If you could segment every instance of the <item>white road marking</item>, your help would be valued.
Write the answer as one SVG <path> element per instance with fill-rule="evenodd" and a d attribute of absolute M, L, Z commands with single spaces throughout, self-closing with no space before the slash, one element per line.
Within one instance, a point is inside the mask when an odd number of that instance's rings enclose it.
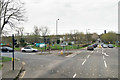
<path fill-rule="evenodd" d="M 88 59 L 90 57 L 90 53 L 87 57 Z"/>
<path fill-rule="evenodd" d="M 110 56 L 105 53 L 104 54 L 106 56 Z"/>
<path fill-rule="evenodd" d="M 104 54 L 103 56 L 103 60 L 105 60 Z"/>
<path fill-rule="evenodd" d="M 23 65 L 25 65 L 25 62 L 22 62 Z"/>
<path fill-rule="evenodd" d="M 94 76 L 94 72 L 92 75 Z"/>
<path fill-rule="evenodd" d="M 107 65 L 105 59 L 104 62 L 105 68 L 107 68 Z"/>
<path fill-rule="evenodd" d="M 65 57 L 72 57 L 76 56 L 76 54 L 72 54 L 67 56 Z"/>
<path fill-rule="evenodd" d="M 85 59 L 82 64 L 83 66 L 86 61 L 86 59 Z"/>
<path fill-rule="evenodd" d="M 73 76 L 73 78 L 75 78 L 77 74 L 75 73 Z"/>

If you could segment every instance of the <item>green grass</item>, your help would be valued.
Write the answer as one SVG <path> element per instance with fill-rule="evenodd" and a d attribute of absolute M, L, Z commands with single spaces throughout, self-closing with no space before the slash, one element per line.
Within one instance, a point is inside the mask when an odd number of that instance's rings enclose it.
<path fill-rule="evenodd" d="M 2 68 L 2 64 L 0 64 L 0 70 Z"/>
<path fill-rule="evenodd" d="M 0 62 L 4 62 L 11 61 L 13 59 L 9 57 L 2 57 L 2 61 L 1 59 Z"/>
<path fill-rule="evenodd" d="M 15 51 L 20 51 L 22 49 L 18 48 L 14 48 Z"/>

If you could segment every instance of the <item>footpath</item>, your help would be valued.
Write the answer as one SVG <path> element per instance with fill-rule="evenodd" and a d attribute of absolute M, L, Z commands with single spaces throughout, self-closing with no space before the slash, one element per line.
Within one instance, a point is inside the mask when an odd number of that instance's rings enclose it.
<path fill-rule="evenodd" d="M 1 78 L 2 76 L 2 80 L 8 79 L 8 78 L 12 80 L 15 79 L 19 78 L 19 77 L 21 73 L 24 69 L 24 65 L 21 61 L 17 60 L 16 59 L 14 65 L 14 69 L 13 71 L 12 65 L 12 61 L 4 62 L 2 64 L 3 66 L 1 70 L 0 71 L 2 74 Z"/>

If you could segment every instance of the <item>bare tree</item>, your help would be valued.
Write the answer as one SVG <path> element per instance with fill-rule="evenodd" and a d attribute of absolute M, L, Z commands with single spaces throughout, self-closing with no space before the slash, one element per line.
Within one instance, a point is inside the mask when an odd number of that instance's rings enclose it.
<path fill-rule="evenodd" d="M 37 36 L 41 34 L 40 33 L 41 29 L 37 26 L 34 26 L 34 30 L 33 34 Z"/>
<path fill-rule="evenodd" d="M 40 28 L 41 32 L 41 35 L 44 36 L 48 35 L 49 34 L 49 30 L 48 27 L 44 26 L 46 27 L 42 27 Z"/>
<path fill-rule="evenodd" d="M 26 20 L 25 19 L 23 14 L 25 11 L 25 9 L 23 7 L 24 4 L 19 0 L 0 0 L 0 20 L 1 24 L 0 27 L 1 25 L 0 29 L 1 27 L 0 32 L 0 36 L 4 28 L 9 26 L 11 28 L 15 28 L 16 23 L 22 21 Z"/>
<path fill-rule="evenodd" d="M 24 27 L 17 27 L 16 29 L 17 35 L 22 37 L 23 35 Z"/>

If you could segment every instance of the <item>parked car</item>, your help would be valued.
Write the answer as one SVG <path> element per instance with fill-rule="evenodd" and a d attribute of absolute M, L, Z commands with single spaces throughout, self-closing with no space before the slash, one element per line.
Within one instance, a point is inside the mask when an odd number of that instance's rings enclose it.
<path fill-rule="evenodd" d="M 9 47 L 1 47 L 0 50 L 3 52 L 13 52 L 13 49 Z"/>
<path fill-rule="evenodd" d="M 109 46 L 105 44 L 104 43 L 102 47 L 105 48 L 107 48 Z"/>
<path fill-rule="evenodd" d="M 37 52 L 38 50 L 31 47 L 25 47 L 20 49 L 22 50 L 20 51 L 25 52 Z"/>
<path fill-rule="evenodd" d="M 93 45 L 89 45 L 87 48 L 87 50 L 94 50 L 94 49 Z"/>
<path fill-rule="evenodd" d="M 108 44 L 109 49 L 110 48 L 113 48 L 113 45 L 112 44 Z"/>

